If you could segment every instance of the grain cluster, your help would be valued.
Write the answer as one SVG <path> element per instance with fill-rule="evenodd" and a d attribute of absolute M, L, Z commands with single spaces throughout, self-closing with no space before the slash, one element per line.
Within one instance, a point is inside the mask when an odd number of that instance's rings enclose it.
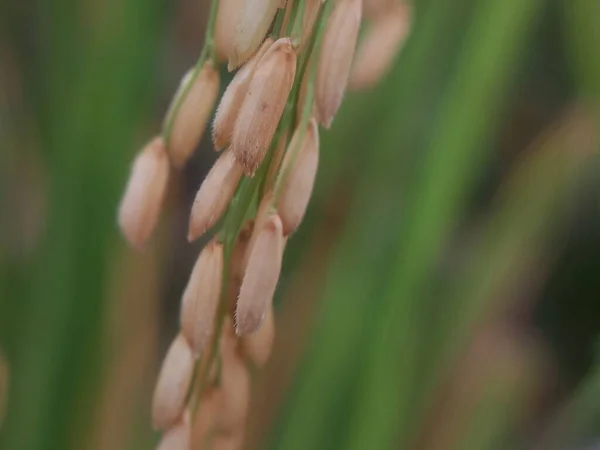
<path fill-rule="evenodd" d="M 142 249 L 156 227 L 173 169 L 181 169 L 193 155 L 217 106 L 212 125 L 212 138 L 215 150 L 221 152 L 198 190 L 191 210 L 188 234 L 190 242 L 212 232 L 194 265 L 181 301 L 180 330 L 167 351 L 157 381 L 152 406 L 153 426 L 163 432 L 158 448 L 164 450 L 242 448 L 251 390 L 251 369 L 266 365 L 275 339 L 274 296 L 279 279 L 286 242 L 303 220 L 316 180 L 319 158 L 319 126 L 330 128 L 348 87 L 358 89 L 369 88 L 386 75 L 409 30 L 410 7 L 396 0 L 214 0 L 205 45 L 198 63 L 183 79 L 173 99 L 161 135 L 151 140 L 136 156 L 119 210 L 118 223 L 129 244 Z M 218 102 L 220 71 L 225 64 L 230 71 L 238 69 Z M 362 39 L 359 34 L 363 21 L 369 22 Z"/>

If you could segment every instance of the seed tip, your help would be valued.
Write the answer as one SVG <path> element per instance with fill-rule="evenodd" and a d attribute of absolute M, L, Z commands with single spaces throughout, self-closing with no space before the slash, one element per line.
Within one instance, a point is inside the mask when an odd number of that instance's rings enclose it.
<path fill-rule="evenodd" d="M 187 235 L 187 239 L 189 243 L 191 243 L 195 240 L 196 240 L 198 236 L 194 233 L 192 232 L 191 227 L 191 225 Z"/>

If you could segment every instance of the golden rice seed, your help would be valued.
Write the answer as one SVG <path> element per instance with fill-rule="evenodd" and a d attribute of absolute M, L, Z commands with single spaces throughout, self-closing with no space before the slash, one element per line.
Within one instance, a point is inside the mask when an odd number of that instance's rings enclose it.
<path fill-rule="evenodd" d="M 281 218 L 284 236 L 288 235 L 297 229 L 303 218 L 310 199 L 317 171 L 319 156 L 319 135 L 318 126 L 315 119 L 311 118 L 306 129 L 303 134 L 301 129 L 297 128 L 288 147 L 282 166 L 280 177 L 285 177 L 280 180 L 281 186 L 276 208 Z"/>
<path fill-rule="evenodd" d="M 185 411 L 180 420 L 176 424 L 165 431 L 157 447 L 157 450 L 190 450 L 190 435 L 191 431 L 190 426 L 190 415 L 188 411 Z"/>
<path fill-rule="evenodd" d="M 190 345 L 182 335 L 178 335 L 170 346 L 163 363 L 154 392 L 152 409 L 153 425 L 155 429 L 167 429 L 174 425 L 180 417 L 184 410 L 186 397 L 191 383 L 194 365 L 194 359 Z"/>
<path fill-rule="evenodd" d="M 221 292 L 223 268 L 223 245 L 214 238 L 201 252 L 195 264 L 183 296 L 181 308 L 181 325 L 182 333 L 189 342 L 195 356 L 198 358 L 211 339 L 216 312 L 218 308 Z"/>
<path fill-rule="evenodd" d="M 358 47 L 354 61 L 349 82 L 350 89 L 365 89 L 374 86 L 382 77 L 386 75 L 408 34 L 410 30 L 411 11 L 409 5 L 398 5 L 373 21 L 364 38 Z"/>
<path fill-rule="evenodd" d="M 376 19 L 381 17 L 389 13 L 394 7 L 398 5 L 398 0 L 363 0 L 363 10 L 365 15 L 371 19 Z"/>
<path fill-rule="evenodd" d="M 127 241 L 134 247 L 139 248 L 143 246 L 150 236 L 156 226 L 167 188 L 169 173 L 169 163 L 163 139 L 158 137 L 147 144 L 134 161 L 131 171 L 130 177 L 120 204 L 118 215 L 118 224 Z"/>
<path fill-rule="evenodd" d="M 220 61 L 227 61 L 233 47 L 234 31 L 237 20 L 237 15 L 240 5 L 240 0 L 219 0 L 219 4 L 215 26 L 215 36 L 214 38 L 217 57 Z"/>
<path fill-rule="evenodd" d="M 243 336 L 241 340 L 242 349 L 243 353 L 250 362 L 257 367 L 263 367 L 269 359 L 272 350 L 275 334 L 275 324 L 273 307 L 271 307 L 268 312 L 264 322 L 257 332 Z"/>
<path fill-rule="evenodd" d="M 218 221 L 226 209 L 234 194 L 243 172 L 242 167 L 238 164 L 230 150 L 228 150 L 221 155 L 217 160 L 200 187 L 196 195 L 191 212 L 188 235 L 188 240 L 193 241 L 202 235 Z"/>
<path fill-rule="evenodd" d="M 267 50 L 274 42 L 272 38 L 268 37 L 250 60 L 240 68 L 226 89 L 218 105 L 213 124 L 212 136 L 215 149 L 218 151 L 230 144 L 233 131 L 236 120 L 243 101 L 247 93 L 249 84 L 257 64 Z"/>
<path fill-rule="evenodd" d="M 247 93 L 240 110 L 233 131 L 231 149 L 243 167 L 246 174 L 252 176 L 263 160 L 270 145 L 283 112 L 293 83 L 296 69 L 296 56 L 289 38 L 280 38 L 267 51 L 258 63 L 249 85 Z"/>
<path fill-rule="evenodd" d="M 343 98 L 351 68 L 360 26 L 362 10 L 362 0 L 337 0 L 326 24 L 320 53 L 315 85 L 315 97 L 318 120 L 325 128 L 329 128 Z"/>
<path fill-rule="evenodd" d="M 250 250 L 250 255 L 240 291 L 236 312 L 236 332 L 239 336 L 256 332 L 260 327 L 271 305 L 273 296 L 276 288 L 281 268 L 284 244 L 283 229 L 280 217 L 276 214 L 269 217 L 264 225 L 260 230 L 255 244 Z"/>
<path fill-rule="evenodd" d="M 219 388 L 222 392 L 222 400 L 219 406 L 215 425 L 216 431 L 227 433 L 232 433 L 241 428 L 244 424 L 248 415 L 250 401 L 251 389 L 250 375 L 244 361 L 232 343 L 236 343 L 235 336 L 227 336 L 230 345 L 223 345 L 221 351 L 221 376 Z"/>
<path fill-rule="evenodd" d="M 207 441 L 214 429 L 216 417 L 219 406 L 222 402 L 222 391 L 214 387 L 210 387 L 204 391 L 200 400 L 199 406 L 192 420 L 191 431 L 191 449 L 204 449 Z"/>
<path fill-rule="evenodd" d="M 219 88 L 219 74 L 211 62 L 206 62 L 200 70 L 182 102 L 173 120 L 171 134 L 167 146 L 172 162 L 175 167 L 181 168 L 193 153 L 201 139 L 217 99 Z"/>
<path fill-rule="evenodd" d="M 211 443 L 211 450 L 242 450 L 244 442 L 243 439 L 243 430 L 236 430 L 234 434 L 220 435 L 214 437 Z"/>
<path fill-rule="evenodd" d="M 279 0 L 240 0 L 241 4 L 239 5 L 233 35 L 233 41 L 231 51 L 229 55 L 228 69 L 231 71 L 246 62 L 254 53 L 262 43 L 270 27 L 276 12 L 279 6 Z"/>

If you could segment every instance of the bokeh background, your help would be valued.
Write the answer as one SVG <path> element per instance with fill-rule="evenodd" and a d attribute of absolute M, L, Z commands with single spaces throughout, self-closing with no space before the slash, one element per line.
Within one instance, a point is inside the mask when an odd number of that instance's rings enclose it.
<path fill-rule="evenodd" d="M 256 373 L 247 440 L 248 449 L 578 449 L 596 448 L 600 435 L 600 372 L 597 341 L 600 325 L 600 0 L 416 0 L 412 33 L 388 76 L 375 89 L 349 94 L 331 130 L 321 133 L 321 159 L 316 189 L 305 222 L 289 243 L 277 297 L 277 339 L 271 361 L 263 372 Z M 149 418 L 151 393 L 160 361 L 176 330 L 179 298 L 202 243 L 186 243 L 187 220 L 194 193 L 216 157 L 207 135 L 190 164 L 174 178 L 158 231 L 143 253 L 128 250 L 116 227 L 116 209 L 134 153 L 156 132 L 182 74 L 193 65 L 201 49 L 209 3 L 204 0 L 6 0 L 0 6 L 0 448 L 9 450 L 146 449 L 156 445 Z"/>

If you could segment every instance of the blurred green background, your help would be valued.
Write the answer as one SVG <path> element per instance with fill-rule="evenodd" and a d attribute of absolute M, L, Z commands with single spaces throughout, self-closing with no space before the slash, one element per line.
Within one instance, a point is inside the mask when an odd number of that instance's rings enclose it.
<path fill-rule="evenodd" d="M 316 189 L 305 223 L 289 243 L 278 295 L 277 341 L 271 363 L 256 378 L 247 442 L 248 449 L 588 449 L 600 440 L 600 376 L 597 341 L 600 321 L 600 0 L 414 0 L 415 16 L 412 33 L 389 75 L 374 90 L 349 94 L 331 130 L 321 133 L 321 159 Z M 209 3 L 197 0 L 10 0 L 0 3 L 0 387 L 8 379 L 8 400 L 0 389 L 0 410 L 6 402 L 6 418 L 0 425 L 0 449 L 151 449 L 157 439 L 150 426 L 149 403 L 158 365 L 176 329 L 179 298 L 201 244 L 186 244 L 186 223 L 194 193 L 215 158 L 207 136 L 189 166 L 175 178 L 160 228 L 141 255 L 127 249 L 116 228 L 116 209 L 134 153 L 159 129 L 162 116 L 183 72 L 194 63 L 200 50 Z"/>

